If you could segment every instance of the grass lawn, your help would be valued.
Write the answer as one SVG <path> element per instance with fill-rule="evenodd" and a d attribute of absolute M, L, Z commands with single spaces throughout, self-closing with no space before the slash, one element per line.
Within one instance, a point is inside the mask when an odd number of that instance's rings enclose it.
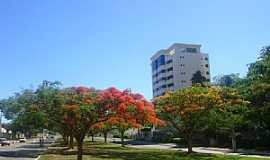
<path fill-rule="evenodd" d="M 84 148 L 84 153 L 83 160 L 264 160 L 260 158 L 252 158 L 233 156 L 212 155 L 206 154 L 195 154 L 189 155 L 185 153 L 178 151 L 165 150 L 153 149 L 139 149 L 127 147 L 122 147 L 116 144 L 104 144 L 100 142 L 91 143 L 86 141 Z M 40 160 L 76 160 L 76 152 L 71 150 L 62 150 L 50 149 L 47 154 L 41 156 Z"/>

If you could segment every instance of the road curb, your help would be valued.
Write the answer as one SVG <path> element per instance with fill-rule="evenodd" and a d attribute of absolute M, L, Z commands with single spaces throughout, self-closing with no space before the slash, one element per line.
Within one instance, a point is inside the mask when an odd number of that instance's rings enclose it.
<path fill-rule="evenodd" d="M 41 156 L 40 155 L 34 160 L 39 160 L 39 159 Z"/>

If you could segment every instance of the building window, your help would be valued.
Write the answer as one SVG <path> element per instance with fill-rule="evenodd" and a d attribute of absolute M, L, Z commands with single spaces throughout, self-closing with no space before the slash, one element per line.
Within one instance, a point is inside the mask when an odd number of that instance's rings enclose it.
<path fill-rule="evenodd" d="M 186 73 L 185 72 L 181 72 L 181 75 L 185 75 Z"/>
<path fill-rule="evenodd" d="M 192 53 L 196 53 L 197 51 L 197 49 L 195 48 L 186 48 L 186 51 Z"/>
<path fill-rule="evenodd" d="M 173 60 L 169 60 L 165 63 L 169 64 L 173 62 Z"/>
<path fill-rule="evenodd" d="M 151 65 L 152 65 L 152 69 L 153 71 L 158 69 L 160 66 L 165 65 L 165 57 L 166 56 L 162 55 L 160 56 L 154 61 L 153 61 Z"/>
<path fill-rule="evenodd" d="M 184 56 L 180 56 L 180 59 L 184 59 Z"/>
<path fill-rule="evenodd" d="M 165 81 L 166 79 L 166 77 L 162 77 L 161 80 Z"/>
<path fill-rule="evenodd" d="M 181 83 L 186 83 L 186 81 L 185 80 L 181 80 Z"/>
<path fill-rule="evenodd" d="M 208 59 L 209 58 L 205 57 L 205 60 L 208 61 Z"/>
<path fill-rule="evenodd" d="M 184 64 L 180 64 L 181 67 L 184 67 L 186 65 Z"/>
<path fill-rule="evenodd" d="M 162 70 L 157 73 L 153 75 L 153 79 L 154 78 L 158 77 L 159 74 L 164 73 L 167 71 L 164 69 Z"/>
<path fill-rule="evenodd" d="M 171 67 L 167 69 L 168 73 L 170 71 L 173 71 L 173 67 Z"/>
<path fill-rule="evenodd" d="M 163 77 L 159 79 L 154 82 L 154 84 L 156 84 L 160 82 L 161 81 L 166 81 L 168 79 L 165 77 Z"/>
<path fill-rule="evenodd" d="M 166 88 L 166 85 L 162 85 L 162 88 Z"/>
<path fill-rule="evenodd" d="M 209 72 L 207 70 L 206 74 L 209 75 Z"/>
<path fill-rule="evenodd" d="M 171 75 L 167 77 L 167 81 L 168 80 L 173 78 L 173 75 Z"/>
<path fill-rule="evenodd" d="M 157 73 L 153 75 L 153 79 L 154 78 L 158 77 L 158 73 Z"/>
<path fill-rule="evenodd" d="M 205 67 L 208 68 L 210 66 L 207 64 L 205 64 Z"/>
<path fill-rule="evenodd" d="M 165 65 L 165 57 L 166 56 L 162 55 L 157 59 L 158 67 L 162 65 Z"/>
<path fill-rule="evenodd" d="M 167 87 L 173 87 L 175 85 L 172 83 L 167 85 L 169 86 Z"/>

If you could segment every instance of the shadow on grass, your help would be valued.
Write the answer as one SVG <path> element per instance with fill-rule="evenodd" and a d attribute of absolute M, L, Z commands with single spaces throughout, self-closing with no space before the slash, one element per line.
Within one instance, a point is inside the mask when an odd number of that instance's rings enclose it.
<path fill-rule="evenodd" d="M 113 160 L 115 159 L 120 160 L 118 159 L 127 160 L 229 160 L 227 159 L 234 160 L 238 160 L 241 158 L 237 157 L 230 157 L 218 156 L 207 154 L 196 154 L 198 153 L 191 154 L 187 154 L 183 152 L 177 151 L 164 150 L 154 149 L 141 149 L 125 147 L 121 147 L 120 145 L 112 144 L 107 144 L 96 142 L 97 143 L 86 142 L 84 148 L 84 155 L 92 155 L 90 156 L 94 158 L 107 159 Z M 58 151 L 54 149 L 53 152 L 48 151 L 48 154 L 69 155 L 76 155 L 76 149 L 70 150 L 58 150 Z"/>

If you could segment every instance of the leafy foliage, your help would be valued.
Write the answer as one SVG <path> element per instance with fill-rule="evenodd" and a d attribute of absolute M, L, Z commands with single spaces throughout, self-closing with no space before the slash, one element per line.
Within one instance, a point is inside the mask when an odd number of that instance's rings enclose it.
<path fill-rule="evenodd" d="M 204 85 L 204 83 L 210 81 L 208 80 L 203 76 L 202 75 L 201 71 L 197 71 L 197 72 L 193 74 L 191 81 L 192 81 L 192 84 L 199 84 Z"/>
<path fill-rule="evenodd" d="M 228 75 L 224 75 L 216 76 L 212 79 L 214 79 L 214 83 L 219 86 L 232 86 L 236 84 L 240 79 L 239 74 L 230 74 Z"/>
<path fill-rule="evenodd" d="M 192 137 L 194 133 L 198 130 L 203 127 L 203 121 L 202 121 L 209 111 L 210 109 L 219 105 L 222 103 L 220 95 L 220 90 L 215 87 L 211 87 L 193 86 L 189 87 L 173 92 L 169 92 L 163 96 L 156 99 L 155 102 L 157 105 L 157 111 L 162 118 L 169 123 L 181 133 L 184 134 L 189 143 L 189 152 L 192 152 Z"/>
<path fill-rule="evenodd" d="M 115 88 L 109 88 L 101 92 L 101 101 L 102 103 L 111 115 L 107 121 L 106 120 L 106 124 L 113 126 L 119 130 L 121 134 L 122 140 L 122 146 L 123 144 L 123 140 L 124 132 L 129 129 L 134 128 L 141 128 L 147 125 L 158 124 L 162 122 L 157 118 L 157 117 L 155 113 L 153 104 L 147 101 L 142 95 L 138 94 L 134 94 L 132 93 L 128 90 L 121 91 Z M 104 123 L 101 125 L 106 126 Z"/>
<path fill-rule="evenodd" d="M 229 133 L 232 139 L 232 147 L 234 152 L 236 152 L 236 137 L 242 132 L 239 130 L 246 122 L 246 115 L 248 111 L 248 110 L 247 106 L 248 102 L 244 100 L 242 96 L 238 93 L 236 89 L 228 87 L 223 87 L 221 91 L 221 97 L 223 101 L 223 107 L 221 108 L 216 108 L 212 109 L 209 113 L 208 120 L 208 125 L 210 125 L 210 129 L 215 129 L 221 131 L 219 132 L 224 132 Z"/>

